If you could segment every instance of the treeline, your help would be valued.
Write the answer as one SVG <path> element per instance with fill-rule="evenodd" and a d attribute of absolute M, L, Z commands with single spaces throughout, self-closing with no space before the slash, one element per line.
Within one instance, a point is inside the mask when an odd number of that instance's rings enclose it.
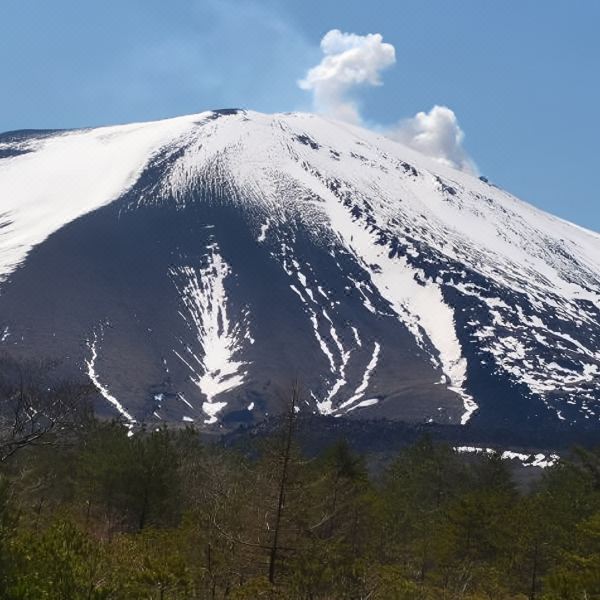
<path fill-rule="evenodd" d="M 361 458 L 342 440 L 314 459 L 301 454 L 294 441 L 293 410 L 276 435 L 252 443 L 242 451 L 204 443 L 192 428 L 183 430 L 157 429 L 131 433 L 124 425 L 82 416 L 73 427 L 54 428 L 3 459 L 0 470 L 0 598 L 9 600 L 134 599 L 248 599 L 357 600 L 510 599 L 579 600 L 600 598 L 600 454 L 581 450 L 545 473 L 534 489 L 522 493 L 515 486 L 506 463 L 494 455 L 467 459 L 426 438 L 397 455 L 382 475 L 370 476 Z"/>

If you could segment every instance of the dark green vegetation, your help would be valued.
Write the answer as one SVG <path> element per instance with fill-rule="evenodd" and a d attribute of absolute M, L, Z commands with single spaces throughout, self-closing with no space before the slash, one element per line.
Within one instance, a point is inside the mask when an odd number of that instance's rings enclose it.
<path fill-rule="evenodd" d="M 249 441 L 243 451 L 201 442 L 194 429 L 139 431 L 131 437 L 121 424 L 98 421 L 84 411 L 72 410 L 72 402 L 57 403 L 57 394 L 42 397 L 46 412 L 58 407 L 62 410 L 45 420 L 30 411 L 33 386 L 19 377 L 17 387 L 1 389 L 21 424 L 11 430 L 8 416 L 2 424 L 0 480 L 0 599 L 133 599 L 423 599 L 501 600 L 506 599 L 600 599 L 600 453 L 580 450 L 550 470 L 527 492 L 517 489 L 506 464 L 496 456 L 465 459 L 446 446 L 424 438 L 399 453 L 381 475 L 373 476 L 343 440 L 310 459 L 296 447 L 293 403 L 278 432 Z M 63 398 L 78 399 L 83 390 L 62 387 Z"/>

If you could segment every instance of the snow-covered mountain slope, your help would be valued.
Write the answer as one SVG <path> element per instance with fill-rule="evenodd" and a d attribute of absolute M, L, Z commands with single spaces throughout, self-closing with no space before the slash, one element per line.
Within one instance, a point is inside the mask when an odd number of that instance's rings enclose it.
<path fill-rule="evenodd" d="M 21 354 L 62 358 L 65 367 L 90 379 L 111 408 L 132 421 L 155 419 L 194 421 L 212 427 L 256 420 L 279 409 L 291 380 L 299 376 L 307 392 L 302 409 L 326 414 L 451 423 L 554 424 L 593 426 L 600 416 L 600 236 L 538 210 L 486 182 L 444 166 L 375 133 L 307 114 L 267 114 L 225 109 L 153 123 L 64 132 L 25 132 L 0 135 L 0 335 L 4 349 Z"/>

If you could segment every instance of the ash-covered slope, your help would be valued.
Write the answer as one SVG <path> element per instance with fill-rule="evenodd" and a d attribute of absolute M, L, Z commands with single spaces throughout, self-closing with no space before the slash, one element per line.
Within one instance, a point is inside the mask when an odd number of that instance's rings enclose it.
<path fill-rule="evenodd" d="M 67 132 L 21 132 L 0 136 L 0 335 L 2 349 L 19 355 L 60 358 L 65 371 L 91 379 L 106 407 L 132 421 L 183 420 L 213 427 L 257 420 L 280 409 L 290 382 L 298 376 L 306 390 L 302 411 L 371 418 L 382 417 L 417 422 L 501 424 L 511 428 L 563 425 L 594 428 L 600 415 L 600 236 L 547 214 L 478 179 L 443 166 L 381 136 L 305 113 L 269 115 L 228 109 L 153 123 Z"/>

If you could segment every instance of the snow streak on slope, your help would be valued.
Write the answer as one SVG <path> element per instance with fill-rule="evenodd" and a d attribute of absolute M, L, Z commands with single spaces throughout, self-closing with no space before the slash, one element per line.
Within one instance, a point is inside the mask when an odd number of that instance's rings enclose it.
<path fill-rule="evenodd" d="M 332 400 L 346 383 L 346 368 L 352 351 L 344 348 L 334 324 L 326 309 L 329 303 L 326 293 L 321 286 L 314 286 L 315 290 L 309 285 L 307 277 L 302 270 L 298 261 L 293 258 L 293 250 L 285 243 L 281 243 L 280 258 L 283 269 L 294 282 L 290 284 L 290 288 L 299 298 L 309 316 L 313 332 L 321 350 L 329 365 L 329 371 L 335 379 L 322 400 L 313 394 L 316 401 L 318 410 L 323 414 L 329 414 L 333 412 Z"/>
<path fill-rule="evenodd" d="M 88 342 L 88 347 L 91 354 L 90 358 L 85 361 L 86 363 L 87 373 L 90 380 L 101 395 L 127 420 L 129 424 L 134 424 L 136 421 L 132 416 L 109 390 L 107 387 L 100 382 L 96 369 L 96 365 L 98 357 L 98 349 L 97 351 L 98 339 L 95 332 L 92 337 Z"/>
<path fill-rule="evenodd" d="M 179 312 L 194 335 L 199 348 L 193 348 L 186 342 L 182 340 L 182 350 L 172 350 L 176 355 L 191 371 L 190 377 L 207 399 L 202 408 L 208 419 L 204 422 L 213 423 L 217 421 L 216 414 L 226 406 L 227 402 L 215 402 L 215 396 L 238 387 L 244 383 L 246 362 L 236 359 L 247 343 L 253 342 L 248 329 L 248 313 L 244 312 L 240 317 L 232 321 L 229 312 L 225 281 L 232 271 L 220 254 L 218 245 L 214 242 L 207 247 L 208 253 L 205 266 L 198 268 L 187 266 L 172 268 L 170 274 L 176 286 L 186 310 Z"/>
<path fill-rule="evenodd" d="M 373 353 L 371 360 L 367 366 L 360 384 L 356 389 L 351 397 L 340 405 L 340 408 L 345 408 L 350 406 L 349 411 L 353 410 L 360 405 L 367 406 L 377 403 L 377 400 L 373 399 L 359 403 L 359 405 L 354 404 L 363 397 L 368 386 L 371 375 L 376 367 L 381 346 L 378 342 L 375 341 Z M 365 404 L 365 402 L 369 402 L 369 404 Z"/>
<path fill-rule="evenodd" d="M 441 367 L 451 390 L 456 391 L 463 399 L 465 411 L 461 419 L 462 424 L 466 423 L 477 407 L 471 396 L 465 391 L 466 371 L 466 363 L 455 330 L 454 314 L 452 308 L 445 303 L 441 291 L 435 283 L 426 280 L 413 268 L 401 257 L 389 258 L 389 248 L 380 244 L 368 229 L 356 219 L 338 202 L 334 200 L 327 203 L 327 212 L 332 226 L 348 249 L 363 265 L 380 294 L 390 303 L 398 317 L 413 334 L 418 344 L 424 348 L 426 340 L 433 345 L 438 354 L 431 354 L 432 361 Z M 323 197 L 328 197 L 331 193 L 327 190 L 322 192 Z"/>
<path fill-rule="evenodd" d="M 311 392 L 311 396 L 315 400 L 318 412 L 325 415 L 334 414 L 338 416 L 359 407 L 354 403 L 363 396 L 368 387 L 371 376 L 377 365 L 381 345 L 375 341 L 373 354 L 365 368 L 361 382 L 352 393 L 351 397 L 347 399 L 348 394 L 344 393 L 350 383 L 348 373 L 350 359 L 354 352 L 363 346 L 357 327 L 345 326 L 344 331 L 338 331 L 335 324 L 338 320 L 336 313 L 336 302 L 331 300 L 331 292 L 325 290 L 323 286 L 314 280 L 314 275 L 309 264 L 302 266 L 294 257 L 293 248 L 282 242 L 279 254 L 274 255 L 279 259 L 286 274 L 295 282 L 289 286 L 300 300 L 309 316 L 314 335 L 324 356 L 327 360 L 331 377 L 323 377 L 328 384 L 325 393 Z M 377 399 L 367 403 L 360 403 L 360 407 L 366 407 L 377 403 Z"/>

